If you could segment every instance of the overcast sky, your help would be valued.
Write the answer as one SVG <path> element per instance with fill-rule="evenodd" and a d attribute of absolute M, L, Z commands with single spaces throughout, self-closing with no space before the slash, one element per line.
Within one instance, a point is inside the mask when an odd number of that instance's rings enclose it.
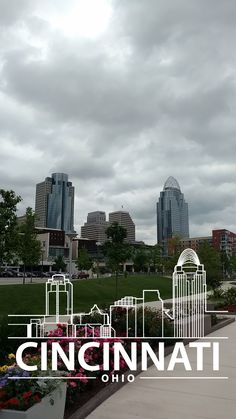
<path fill-rule="evenodd" d="M 167 177 L 171 175 L 177 178 L 189 204 L 191 236 L 209 235 L 212 228 L 226 228 L 236 231 L 236 74 L 235 70 L 236 0 L 43 0 L 0 0 L 0 107 L 0 183 L 2 188 L 11 188 L 23 197 L 20 213 L 28 206 L 34 207 L 35 185 L 53 172 L 67 172 L 76 189 L 75 220 L 77 232 L 84 222 L 88 212 L 96 210 L 113 211 L 123 208 L 129 211 L 135 222 L 137 239 L 152 243 L 156 243 L 156 201 Z"/>

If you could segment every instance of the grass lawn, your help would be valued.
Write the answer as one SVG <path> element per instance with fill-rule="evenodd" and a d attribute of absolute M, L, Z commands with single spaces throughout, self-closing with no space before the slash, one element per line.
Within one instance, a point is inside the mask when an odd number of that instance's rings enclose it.
<path fill-rule="evenodd" d="M 45 314 L 45 284 L 19 284 L 15 285 L 0 285 L 0 315 L 17 314 Z M 73 282 L 74 286 L 74 312 L 88 311 L 96 303 L 100 308 L 104 308 L 114 302 L 115 298 L 115 278 L 103 278 L 101 279 L 93 279 Z M 123 277 L 118 277 L 118 298 L 130 295 L 137 297 L 142 297 L 142 289 L 159 289 L 161 294 L 162 299 L 172 298 L 172 280 L 168 278 L 159 277 L 155 275 L 136 275 L 125 278 Z M 154 300 L 154 294 L 151 292 L 149 300 Z"/>

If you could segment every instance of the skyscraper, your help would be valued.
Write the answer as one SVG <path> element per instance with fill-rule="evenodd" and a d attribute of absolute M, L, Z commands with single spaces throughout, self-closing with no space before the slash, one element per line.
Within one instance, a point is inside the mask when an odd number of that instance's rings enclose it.
<path fill-rule="evenodd" d="M 109 222 L 110 224 L 114 222 L 116 222 L 127 230 L 127 236 L 126 241 L 131 243 L 135 242 L 135 225 L 129 213 L 125 211 L 117 211 L 109 214 Z"/>
<path fill-rule="evenodd" d="M 108 222 L 106 220 L 106 213 L 102 211 L 93 211 L 95 212 L 90 212 L 87 217 L 87 221 L 81 228 L 81 236 L 82 238 L 86 238 L 92 240 L 96 240 L 97 242 L 104 243 L 107 239 L 106 233 L 105 232 L 108 226 Z"/>
<path fill-rule="evenodd" d="M 36 189 L 35 212 L 37 217 L 36 226 L 39 227 L 45 227 L 63 230 L 66 232 L 74 232 L 74 188 L 71 182 L 68 181 L 68 175 L 63 173 L 53 173 L 51 178 L 47 177 L 44 182 L 42 182 L 36 185 Z"/>
<path fill-rule="evenodd" d="M 157 241 L 163 248 L 164 254 L 167 254 L 168 240 L 169 239 L 176 235 L 183 237 L 189 237 L 189 228 L 188 205 L 185 201 L 184 196 L 176 179 L 172 177 L 169 177 L 164 185 L 163 191 L 161 191 L 159 200 L 157 204 Z"/>

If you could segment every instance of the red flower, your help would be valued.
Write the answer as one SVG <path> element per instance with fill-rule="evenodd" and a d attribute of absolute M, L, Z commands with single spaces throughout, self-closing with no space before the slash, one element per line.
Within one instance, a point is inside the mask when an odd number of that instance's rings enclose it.
<path fill-rule="evenodd" d="M 25 400 L 31 397 L 33 393 L 31 392 L 33 391 L 27 391 L 29 392 L 25 392 L 22 397 L 23 397 L 24 401 Z"/>
<path fill-rule="evenodd" d="M 11 406 L 17 406 L 15 407 L 19 406 L 20 402 L 19 401 L 16 397 L 14 397 L 8 400 L 8 404 Z"/>
<path fill-rule="evenodd" d="M 1 389 L 0 390 L 0 399 L 4 398 L 6 395 L 7 394 L 5 390 Z"/>
<path fill-rule="evenodd" d="M 34 397 L 35 402 L 40 402 L 41 400 L 41 398 L 37 393 Z"/>

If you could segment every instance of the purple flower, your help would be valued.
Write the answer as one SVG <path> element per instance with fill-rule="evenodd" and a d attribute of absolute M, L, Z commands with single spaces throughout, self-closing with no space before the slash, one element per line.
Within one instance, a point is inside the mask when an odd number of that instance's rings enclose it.
<path fill-rule="evenodd" d="M 7 374 L 5 375 L 4 376 L 0 378 L 0 388 L 5 387 L 8 381 L 8 375 Z"/>

